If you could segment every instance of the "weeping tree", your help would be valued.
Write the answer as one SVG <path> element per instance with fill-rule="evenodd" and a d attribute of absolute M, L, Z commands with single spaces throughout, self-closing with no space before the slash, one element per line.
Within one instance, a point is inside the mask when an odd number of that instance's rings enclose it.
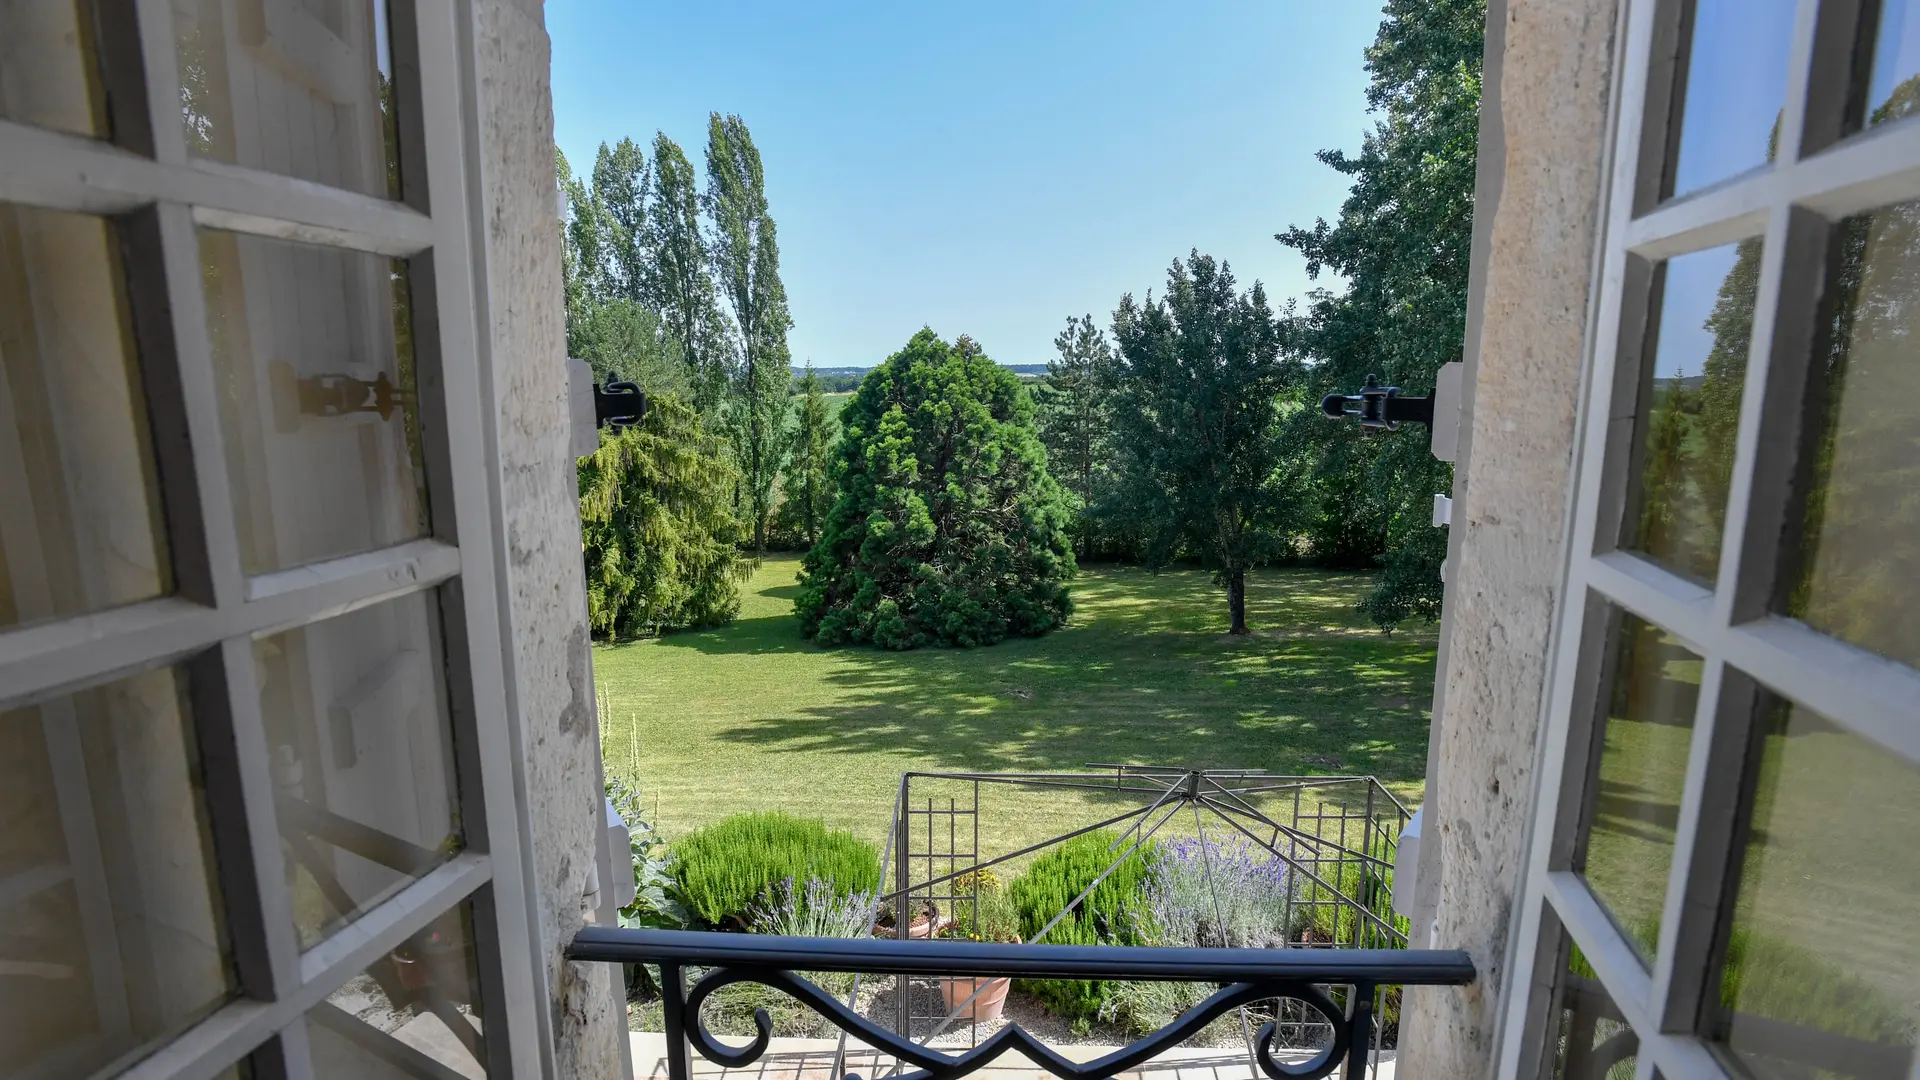
<path fill-rule="evenodd" d="M 836 468 L 839 491 L 819 541 L 805 556 L 797 609 L 806 636 L 824 644 L 855 642 L 902 650 L 935 643 L 965 646 L 993 644 L 1010 636 L 1038 636 L 1062 624 L 1071 610 L 1067 584 L 1075 569 L 1069 536 L 1073 506 L 1048 471 L 1029 396 L 1013 372 L 994 363 L 965 335 L 950 345 L 926 328 L 868 375 L 842 413 Z"/>
<path fill-rule="evenodd" d="M 597 452 L 579 462 L 578 475 L 590 623 L 594 633 L 610 637 L 628 637 L 729 623 L 740 609 L 740 585 L 751 566 L 738 551 L 745 532 L 730 503 L 737 477 L 720 440 L 706 431 L 694 410 L 670 397 L 653 397 L 642 424 L 618 433 L 604 434 Z"/>

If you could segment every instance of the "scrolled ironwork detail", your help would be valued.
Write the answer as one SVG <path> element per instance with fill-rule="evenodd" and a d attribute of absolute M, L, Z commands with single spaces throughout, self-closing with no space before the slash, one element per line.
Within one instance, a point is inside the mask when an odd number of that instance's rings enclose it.
<path fill-rule="evenodd" d="M 1273 1055 L 1274 1023 L 1263 1024 L 1256 1038 L 1256 1058 L 1262 1070 L 1274 1080 L 1315 1080 L 1332 1075 L 1349 1055 L 1354 1024 L 1367 1022 L 1361 1013 L 1349 1016 L 1317 986 L 1286 983 L 1234 983 L 1221 989 L 1161 1029 L 1099 1059 L 1080 1064 L 1063 1057 L 1018 1025 L 1006 1025 L 978 1046 L 960 1055 L 942 1053 L 903 1037 L 867 1019 L 807 979 L 785 970 L 754 968 L 722 968 L 709 971 L 685 994 L 685 1032 L 667 1031 L 669 1042 L 681 1034 L 703 1058 L 730 1069 L 753 1065 L 769 1048 L 773 1026 L 766 1009 L 754 1010 L 755 1036 L 750 1044 L 738 1048 L 723 1043 L 707 1029 L 700 1013 L 707 999 L 726 986 L 749 981 L 784 992 L 869 1046 L 917 1066 L 919 1071 L 897 1074 L 893 1080 L 954 1080 L 980 1070 L 1008 1052 L 1019 1051 L 1062 1080 L 1097 1080 L 1130 1070 L 1194 1036 L 1214 1020 L 1240 1006 L 1273 999 L 1297 1000 L 1320 1014 L 1333 1031 L 1333 1042 L 1308 1062 L 1283 1062 Z M 1355 988 L 1356 998 L 1371 1001 L 1372 987 Z"/>
<path fill-rule="evenodd" d="M 577 933 L 566 951 L 576 961 L 659 964 L 669 1080 L 692 1080 L 692 1053 L 730 1069 L 757 1062 L 771 1045 L 773 1025 L 765 1010 L 755 1010 L 756 1037 L 743 1048 L 723 1044 L 704 1026 L 699 1013 L 714 993 L 733 983 L 752 982 L 784 992 L 856 1039 L 916 1069 L 889 1080 L 958 1080 L 1016 1049 L 1062 1080 L 1097 1080 L 1133 1069 L 1189 1038 L 1228 1011 L 1261 1001 L 1280 999 L 1299 1002 L 1322 1018 L 1332 1032 L 1331 1044 L 1307 1062 L 1281 1062 L 1275 1053 L 1276 1024 L 1263 1025 L 1252 1048 L 1259 1069 L 1272 1080 L 1318 1080 L 1343 1068 L 1350 1079 L 1363 1075 L 1376 990 L 1386 986 L 1465 985 L 1476 977 L 1470 957 L 1459 951 L 1177 948 L 1047 945 L 865 939 L 826 939 L 706 932 L 588 927 Z M 1167 1026 L 1098 1060 L 1082 1063 L 1067 1060 L 1018 1025 L 1007 1025 L 964 1054 L 943 1053 L 881 1026 L 799 975 L 798 971 L 860 972 L 917 977 L 1118 979 L 1214 983 L 1222 988 Z M 1344 1009 L 1321 987 L 1348 986 Z M 686 969 L 696 965 L 708 971 L 689 990 Z"/>

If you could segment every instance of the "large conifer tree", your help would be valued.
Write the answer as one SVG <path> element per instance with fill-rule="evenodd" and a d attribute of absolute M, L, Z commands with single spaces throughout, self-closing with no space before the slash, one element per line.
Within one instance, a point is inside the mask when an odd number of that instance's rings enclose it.
<path fill-rule="evenodd" d="M 623 637 L 731 623 L 740 605 L 739 586 L 748 566 L 738 550 L 742 530 L 729 505 L 734 473 L 718 440 L 703 429 L 694 411 L 669 396 L 653 398 L 641 425 L 603 436 L 597 453 L 581 460 L 578 471 L 590 625 L 597 634 Z"/>
<path fill-rule="evenodd" d="M 1031 399 L 1013 372 L 994 363 L 965 335 L 950 345 L 926 328 L 866 377 L 840 416 L 843 432 L 836 455 L 839 492 L 820 540 L 805 557 L 797 609 L 806 635 L 824 644 L 862 642 L 899 650 L 937 643 L 965 646 L 992 644 L 1012 635 L 1038 636 L 1062 624 L 1070 611 L 1067 583 L 1075 568 L 1068 535 L 1071 505 L 1046 468 L 1046 456 L 1035 431 Z"/>

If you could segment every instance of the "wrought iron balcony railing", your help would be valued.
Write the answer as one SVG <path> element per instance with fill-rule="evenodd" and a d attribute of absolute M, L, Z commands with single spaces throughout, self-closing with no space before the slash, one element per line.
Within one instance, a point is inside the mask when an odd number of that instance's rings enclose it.
<path fill-rule="evenodd" d="M 1348 1080 L 1363 1077 L 1376 988 L 1388 986 L 1468 984 L 1476 972 L 1465 952 L 1397 949 L 1242 949 L 996 944 L 943 940 L 797 938 L 747 934 L 589 927 L 576 935 L 567 952 L 573 960 L 660 965 L 669 1080 L 692 1080 L 692 1052 L 729 1069 L 751 1065 L 767 1051 L 773 1027 L 763 1011 L 754 1016 L 758 1035 L 744 1048 L 718 1042 L 700 1019 L 701 1005 L 715 992 L 733 983 L 754 982 L 785 992 L 846 1033 L 916 1069 L 895 1074 L 894 1080 L 952 1080 L 980 1069 L 1014 1049 L 1063 1080 L 1097 1080 L 1136 1068 L 1194 1035 L 1216 1018 L 1248 1004 L 1274 999 L 1294 1001 L 1322 1017 L 1332 1030 L 1331 1042 L 1308 1062 L 1281 1061 L 1273 1053 L 1273 1024 L 1262 1027 L 1253 1049 L 1260 1069 L 1271 1078 L 1320 1078 L 1343 1068 Z M 803 971 L 938 977 L 1089 979 L 1216 983 L 1218 992 L 1161 1029 L 1093 1062 L 1071 1062 L 1016 1025 L 1007 1026 L 965 1053 L 947 1054 L 886 1029 L 799 975 Z M 1325 988 L 1346 987 L 1344 1008 Z M 688 968 L 706 969 L 689 988 Z"/>

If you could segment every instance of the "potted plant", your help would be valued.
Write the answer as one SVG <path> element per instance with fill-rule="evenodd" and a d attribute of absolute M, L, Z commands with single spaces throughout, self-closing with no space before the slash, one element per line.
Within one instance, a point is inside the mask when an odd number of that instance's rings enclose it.
<path fill-rule="evenodd" d="M 936 937 L 947 940 L 968 940 L 1017 944 L 1021 941 L 1018 911 L 995 876 L 985 870 L 973 872 L 956 880 L 956 891 L 966 898 L 956 903 L 956 917 L 936 931 Z M 940 978 L 939 983 L 948 1014 L 958 1021 L 977 1023 L 995 1020 L 1001 1015 L 1010 986 L 1010 979 L 949 976 Z"/>
<path fill-rule="evenodd" d="M 926 939 L 934 936 L 951 924 L 950 920 L 944 919 L 936 905 L 929 900 L 917 910 L 908 926 L 907 937 L 911 939 Z M 875 922 L 874 936 L 884 938 L 897 938 L 897 925 L 894 904 L 890 901 L 881 905 Z"/>

